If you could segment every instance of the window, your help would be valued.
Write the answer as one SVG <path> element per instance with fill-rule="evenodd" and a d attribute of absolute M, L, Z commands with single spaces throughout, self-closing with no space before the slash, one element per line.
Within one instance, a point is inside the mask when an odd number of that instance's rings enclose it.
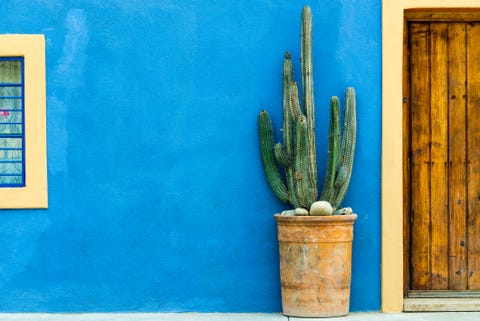
<path fill-rule="evenodd" d="M 46 107 L 45 64 L 45 40 L 43 35 L 0 35 L 0 208 L 46 208 L 48 204 L 47 179 L 46 144 Z"/>
<path fill-rule="evenodd" d="M 23 57 L 5 58 L 0 56 L 0 187 L 21 187 L 25 186 L 24 145 L 24 101 L 23 68 L 24 61 Z"/>

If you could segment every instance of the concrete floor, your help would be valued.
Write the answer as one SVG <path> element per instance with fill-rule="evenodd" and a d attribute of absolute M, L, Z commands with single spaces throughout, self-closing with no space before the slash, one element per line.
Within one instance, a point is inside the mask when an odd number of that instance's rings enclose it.
<path fill-rule="evenodd" d="M 329 320 L 336 321 L 480 321 L 480 312 L 437 312 L 435 313 L 400 313 L 396 314 L 374 313 L 352 313 L 348 316 L 335 318 L 289 318 L 279 314 L 239 313 L 241 314 L 229 313 L 89 313 L 69 314 L 27 313 L 0 313 L 0 321 L 302 321 L 325 321 Z"/>

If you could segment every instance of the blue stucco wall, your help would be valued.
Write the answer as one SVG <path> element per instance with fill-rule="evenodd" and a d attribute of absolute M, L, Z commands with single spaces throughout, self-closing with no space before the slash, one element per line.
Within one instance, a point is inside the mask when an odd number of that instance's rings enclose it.
<path fill-rule="evenodd" d="M 281 69 L 284 51 L 290 50 L 299 75 L 299 20 L 302 3 L 294 1 L 269 1 L 91 0 L 1 0 L 0 33 L 42 33 L 46 36 L 49 210 L 7 210 L 0 212 L 0 311 L 169 311 L 272 312 L 281 310 L 275 222 L 272 215 L 286 207 L 275 199 L 265 180 L 259 154 L 256 127 L 257 114 L 263 107 L 270 111 L 279 130 L 281 123 Z M 357 88 L 358 138 L 355 168 L 346 202 L 359 214 L 354 244 L 351 311 L 379 310 L 380 306 L 380 203 L 381 47 L 380 0 L 305 1 L 311 6 L 314 16 L 314 58 L 320 181 L 324 175 L 329 97 L 342 94 L 348 85 Z"/>

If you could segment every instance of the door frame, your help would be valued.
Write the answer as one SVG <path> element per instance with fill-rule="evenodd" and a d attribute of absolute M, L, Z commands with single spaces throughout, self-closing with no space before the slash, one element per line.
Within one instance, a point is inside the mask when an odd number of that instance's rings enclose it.
<path fill-rule="evenodd" d="M 382 203 L 381 207 L 382 217 L 382 249 L 381 284 L 382 312 L 399 312 L 403 311 L 404 293 L 404 218 L 403 183 L 403 155 L 403 61 L 404 57 L 403 50 L 405 9 L 419 8 L 417 0 L 382 0 L 382 188 Z M 424 0 L 421 7 L 430 9 L 447 8 L 480 8 L 479 0 Z"/>

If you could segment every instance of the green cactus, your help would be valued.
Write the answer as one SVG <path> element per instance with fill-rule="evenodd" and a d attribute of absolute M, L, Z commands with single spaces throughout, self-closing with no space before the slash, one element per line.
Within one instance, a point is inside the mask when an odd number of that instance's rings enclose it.
<path fill-rule="evenodd" d="M 258 117 L 258 126 L 262 159 L 265 172 L 268 180 L 275 194 L 281 201 L 286 202 L 289 200 L 288 190 L 284 183 L 275 160 L 274 149 L 274 141 L 272 123 L 267 111 L 262 111 Z"/>
<path fill-rule="evenodd" d="M 276 161 L 281 165 L 286 168 L 290 167 L 293 163 L 293 161 L 289 154 L 288 154 L 286 150 L 281 143 L 277 143 L 274 147 L 274 152 Z"/>
<path fill-rule="evenodd" d="M 268 113 L 264 110 L 259 114 L 258 122 L 262 160 L 267 179 L 277 197 L 284 202 L 288 202 L 295 208 L 302 207 L 308 209 L 318 197 L 315 132 L 313 79 L 312 64 L 311 12 L 309 7 L 305 6 L 302 11 L 301 46 L 302 78 L 302 101 L 303 109 L 301 108 L 297 85 L 293 78 L 292 63 L 288 51 L 285 55 L 283 70 L 283 143 L 274 144 L 274 139 L 272 123 Z M 329 134 L 328 141 L 328 160 L 327 171 L 322 194 L 319 199 L 328 201 L 334 209 L 338 209 L 346 193 L 351 175 L 355 145 L 356 126 L 355 105 L 355 93 L 353 88 L 347 88 L 343 134 L 340 136 L 340 105 L 337 97 L 332 97 Z"/>
<path fill-rule="evenodd" d="M 292 101 L 291 86 L 294 84 L 293 79 L 293 70 L 292 63 L 290 59 L 290 54 L 286 52 L 283 67 L 283 112 L 284 116 L 283 125 L 283 139 L 285 146 L 285 150 L 288 155 L 290 160 L 292 160 L 291 166 L 285 166 L 286 181 L 288 190 L 290 204 L 295 208 L 300 207 L 300 205 L 296 192 L 295 172 L 293 163 L 295 152 L 294 133 L 295 129 L 294 120 L 294 115 L 292 111 Z M 297 103 L 298 101 L 298 89 L 297 91 Z"/>
<path fill-rule="evenodd" d="M 331 102 L 331 110 L 329 134 L 329 140 L 328 159 L 326 176 L 323 191 L 320 199 L 328 201 L 335 210 L 339 208 L 345 196 L 349 183 L 352 171 L 356 136 L 356 119 L 355 92 L 353 88 L 347 88 L 344 116 L 344 120 L 343 135 L 340 143 L 340 124 L 339 109 L 340 109 L 338 97 L 332 97 Z"/>
<path fill-rule="evenodd" d="M 301 37 L 301 60 L 302 82 L 302 89 L 303 105 L 307 119 L 308 159 L 309 166 L 310 186 L 311 192 L 313 199 L 317 199 L 317 176 L 316 153 L 315 133 L 314 102 L 313 77 L 312 50 L 312 16 L 310 7 L 304 6 L 302 10 Z"/>
<path fill-rule="evenodd" d="M 340 135 L 340 105 L 338 97 L 335 96 L 331 98 L 330 109 L 330 124 L 328 138 L 328 156 L 326 176 L 325 178 L 323 190 L 320 199 L 321 200 L 331 201 L 335 194 L 335 186 L 336 172 L 338 168 L 339 157 Z"/>
<path fill-rule="evenodd" d="M 348 88 L 347 87 L 344 116 L 344 124 L 342 140 L 340 145 L 339 166 L 338 173 L 335 182 L 335 194 L 330 202 L 334 208 L 339 208 L 347 191 L 351 176 L 353 164 L 356 141 L 356 108 L 355 91 L 352 87 Z"/>
<path fill-rule="evenodd" d="M 312 199 L 311 186 L 309 171 L 309 156 L 307 130 L 307 121 L 305 115 L 301 115 L 296 123 L 295 140 L 296 146 L 294 167 L 295 165 L 295 177 L 299 204 L 304 208 L 309 208 L 311 204 L 316 200 Z"/>

